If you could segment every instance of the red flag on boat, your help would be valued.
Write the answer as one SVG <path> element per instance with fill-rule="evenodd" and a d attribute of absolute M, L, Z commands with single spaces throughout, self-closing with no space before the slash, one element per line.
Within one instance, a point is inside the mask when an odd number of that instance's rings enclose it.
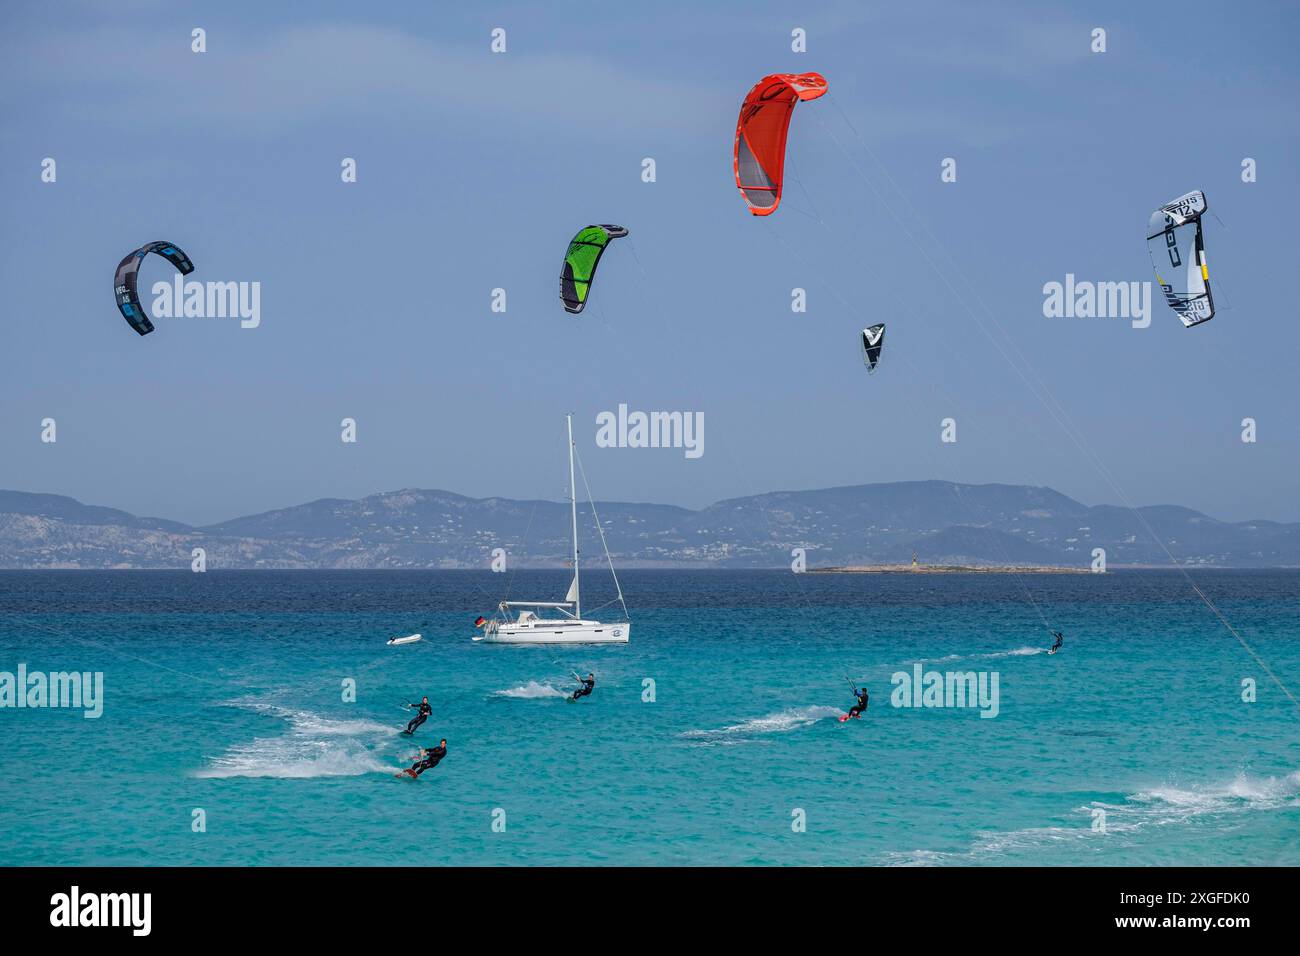
<path fill-rule="evenodd" d="M 474 627 L 482 627 L 486 623 L 486 619 L 482 616 L 479 616 L 475 622 Z"/>

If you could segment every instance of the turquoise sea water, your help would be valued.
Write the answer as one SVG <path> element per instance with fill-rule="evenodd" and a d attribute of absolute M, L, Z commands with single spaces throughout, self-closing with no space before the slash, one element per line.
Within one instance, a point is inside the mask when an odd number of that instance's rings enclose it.
<path fill-rule="evenodd" d="M 471 644 L 472 621 L 503 596 L 506 575 L 460 572 L 0 572 L 0 671 L 103 671 L 104 715 L 92 721 L 69 709 L 0 709 L 0 864 L 416 865 L 421 864 L 1011 864 L 1300 864 L 1300 713 L 1173 571 L 1027 577 L 1023 583 L 1067 640 L 1058 656 L 1019 580 L 1005 575 L 792 575 L 786 572 L 627 572 L 622 578 L 634 621 L 630 646 L 549 650 Z M 1193 572 L 1195 578 L 1283 683 L 1300 692 L 1300 572 Z M 918 662 L 927 670 L 997 673 L 1000 710 L 893 708 L 890 675 Z M 400 704 L 427 693 L 435 711 L 416 741 L 449 740 L 449 757 L 417 782 L 393 778 L 414 747 L 397 733 L 410 715 Z M 564 572 L 520 572 L 510 584 L 512 597 L 548 599 L 565 591 Z M 865 681 L 872 696 L 867 718 L 843 724 L 834 719 L 851 703 L 846 675 Z M 594 696 L 569 705 L 570 670 L 597 672 Z M 583 577 L 590 606 L 610 598 L 608 577 Z M 394 649 L 384 640 L 417 630 L 425 642 Z M 1241 701 L 1245 678 L 1258 682 L 1258 701 Z M 206 832 L 192 832 L 194 810 L 205 812 Z M 346 681 L 356 681 L 356 703 L 342 699 Z M 791 828 L 802 810 L 806 831 Z"/>

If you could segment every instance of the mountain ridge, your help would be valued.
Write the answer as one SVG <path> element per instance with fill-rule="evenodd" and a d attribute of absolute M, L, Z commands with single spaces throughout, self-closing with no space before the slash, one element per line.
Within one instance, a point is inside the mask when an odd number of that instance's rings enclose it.
<path fill-rule="evenodd" d="M 1093 548 L 1105 549 L 1108 565 L 1168 566 L 1169 558 L 1143 526 L 1149 524 L 1182 564 L 1212 567 L 1300 567 L 1300 524 L 1270 521 L 1226 522 L 1182 506 L 1157 504 L 1133 510 L 1113 505 L 1085 505 L 1048 487 L 994 483 L 971 485 L 931 479 L 764 493 L 722 500 L 697 510 L 666 504 L 605 501 L 595 503 L 612 554 L 619 567 L 788 567 L 793 549 L 804 548 L 808 567 L 909 561 L 914 551 L 922 563 L 1091 565 Z M 568 502 L 498 497 L 476 498 L 441 489 L 405 488 L 355 499 L 325 498 L 200 526 L 83 503 L 67 496 L 0 490 L 0 568 L 188 568 L 194 547 L 206 549 L 208 568 L 487 568 L 494 548 L 504 548 L 516 566 L 562 567 L 569 549 Z M 580 504 L 580 533 L 590 561 L 595 537 L 589 505 Z"/>

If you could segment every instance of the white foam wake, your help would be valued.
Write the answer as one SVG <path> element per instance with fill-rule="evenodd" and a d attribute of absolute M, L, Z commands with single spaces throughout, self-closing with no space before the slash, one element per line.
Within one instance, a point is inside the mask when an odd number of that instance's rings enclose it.
<path fill-rule="evenodd" d="M 352 743 L 298 742 L 285 738 L 259 738 L 250 743 L 233 747 L 225 754 L 212 760 L 209 766 L 197 771 L 195 776 L 203 778 L 258 777 L 285 778 L 308 778 L 334 776 L 354 776 L 372 772 L 393 772 L 394 768 L 384 763 L 363 747 Z"/>
<path fill-rule="evenodd" d="M 1105 852 L 1107 836 L 1122 833 L 1130 835 L 1150 827 L 1186 824 L 1200 817 L 1300 808 L 1300 770 L 1281 777 L 1261 777 L 1240 773 L 1227 781 L 1186 787 L 1163 785 L 1137 791 L 1118 803 L 1095 801 L 1074 809 L 1081 819 L 1077 827 L 1050 826 L 1012 831 L 979 833 L 967 852 L 950 852 L 921 850 L 885 853 L 884 862 L 890 865 L 911 866 L 969 864 L 1014 851 L 1035 852 L 1064 844 L 1074 844 L 1081 851 Z M 1098 811 L 1104 811 L 1106 824 L 1104 833 L 1091 828 Z"/>
<path fill-rule="evenodd" d="M 495 691 L 493 695 L 511 698 L 524 699 L 553 698 L 562 698 L 569 695 L 548 684 L 542 684 L 535 681 L 529 681 L 528 684 L 508 689 Z"/>
<path fill-rule="evenodd" d="M 1143 822 L 1159 824 L 1178 823 L 1206 814 L 1243 812 L 1254 810 L 1267 810 L 1300 806 L 1300 770 L 1281 777 L 1261 777 L 1240 773 L 1230 780 L 1214 784 L 1185 787 L 1165 785 L 1146 789 L 1127 797 L 1127 803 L 1117 807 L 1101 804 L 1112 814 L 1127 814 L 1137 817 Z"/>
<path fill-rule="evenodd" d="M 679 736 L 690 739 L 713 741 L 762 734 L 787 732 L 810 726 L 823 719 L 839 716 L 844 712 L 834 707 L 814 705 L 798 708 L 791 708 L 717 729 L 686 730 Z"/>
<path fill-rule="evenodd" d="M 940 664 L 959 660 L 992 659 L 1011 657 L 1030 656 L 1047 653 L 1048 649 L 1044 647 L 1035 647 L 1026 646 L 1002 651 L 968 654 L 953 653 L 939 658 L 921 658 L 906 665 L 901 665 L 894 670 L 911 667 L 912 663 L 929 664 Z"/>
<path fill-rule="evenodd" d="M 209 765 L 195 772 L 196 777 L 206 778 L 254 777 L 305 778 L 332 776 L 351 776 L 394 769 L 376 757 L 373 749 L 398 732 L 398 728 L 362 718 L 332 718 L 311 712 L 254 700 L 237 700 L 228 705 L 287 721 L 288 730 L 283 736 L 254 738 L 251 742 L 234 745 L 225 753 L 210 760 Z"/>

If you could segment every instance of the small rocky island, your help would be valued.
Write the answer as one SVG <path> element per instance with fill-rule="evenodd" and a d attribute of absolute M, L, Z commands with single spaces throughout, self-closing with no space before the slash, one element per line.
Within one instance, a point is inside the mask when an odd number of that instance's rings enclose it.
<path fill-rule="evenodd" d="M 807 573 L 906 573 L 929 574 L 975 573 L 1050 574 L 1085 574 L 1094 573 L 1091 568 L 1035 565 L 987 565 L 983 564 L 961 565 L 929 565 L 919 563 L 914 557 L 910 564 L 887 564 L 852 566 L 836 566 L 809 568 Z"/>

